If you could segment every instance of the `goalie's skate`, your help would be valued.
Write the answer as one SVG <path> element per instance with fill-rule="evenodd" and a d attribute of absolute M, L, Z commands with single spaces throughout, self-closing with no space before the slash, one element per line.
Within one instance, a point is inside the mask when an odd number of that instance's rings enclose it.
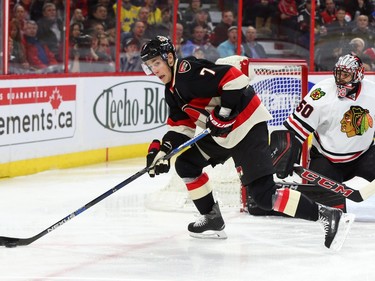
<path fill-rule="evenodd" d="M 202 215 L 197 221 L 188 225 L 188 229 L 190 236 L 197 238 L 222 239 L 226 239 L 227 236 L 224 230 L 225 224 L 223 219 L 219 208 L 218 203 L 215 203 L 212 210 L 209 214 Z"/>
<path fill-rule="evenodd" d="M 342 210 L 325 206 L 319 204 L 319 220 L 323 227 L 325 234 L 325 247 L 338 251 L 340 250 L 343 244 L 350 229 L 351 225 L 355 218 L 354 214 L 343 213 Z"/>

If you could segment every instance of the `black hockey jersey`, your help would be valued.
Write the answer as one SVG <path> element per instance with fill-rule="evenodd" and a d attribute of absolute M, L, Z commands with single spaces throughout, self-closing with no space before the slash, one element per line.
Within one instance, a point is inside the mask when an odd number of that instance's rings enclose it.
<path fill-rule="evenodd" d="M 261 102 L 260 99 L 249 84 L 249 78 L 234 66 L 226 65 L 218 65 L 209 61 L 193 57 L 189 57 L 181 60 L 177 60 L 174 66 L 172 81 L 166 85 L 165 92 L 165 99 L 170 109 L 170 113 L 167 123 L 170 129 L 163 139 L 171 142 L 174 148 L 187 139 L 193 137 L 197 126 L 203 129 L 206 129 L 206 123 L 207 117 L 217 105 L 232 109 L 232 113 L 238 114 L 232 131 L 225 137 L 213 137 L 218 144 L 226 148 L 231 148 L 241 141 L 253 126 L 261 122 L 266 121 L 272 118 L 268 111 Z"/>

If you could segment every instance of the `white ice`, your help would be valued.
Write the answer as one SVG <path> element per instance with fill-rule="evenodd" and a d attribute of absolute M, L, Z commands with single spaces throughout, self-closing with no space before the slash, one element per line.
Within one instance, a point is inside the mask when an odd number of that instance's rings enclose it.
<path fill-rule="evenodd" d="M 341 252 L 332 252 L 323 246 L 323 233 L 318 223 L 282 217 L 253 217 L 241 212 L 236 208 L 223 210 L 228 240 L 205 240 L 190 238 L 187 232 L 187 224 L 196 219 L 193 213 L 156 211 L 145 206 L 145 202 L 149 195 L 165 186 L 170 179 L 170 173 L 152 179 L 144 175 L 59 227 L 29 245 L 15 248 L 0 247 L 0 281 L 25 280 L 62 280 L 87 281 L 142 280 L 163 281 L 176 280 L 199 281 L 239 280 L 266 281 L 323 281 L 327 280 L 354 281 L 375 281 L 375 196 L 361 203 L 348 202 L 348 211 L 356 214 L 356 219 Z M 0 180 L 0 235 L 21 238 L 31 237 L 41 232 L 145 167 L 143 158 L 126 160 L 71 169 L 48 171 L 34 175 Z M 357 180 L 351 182 L 350 186 L 359 188 L 366 182 Z"/>

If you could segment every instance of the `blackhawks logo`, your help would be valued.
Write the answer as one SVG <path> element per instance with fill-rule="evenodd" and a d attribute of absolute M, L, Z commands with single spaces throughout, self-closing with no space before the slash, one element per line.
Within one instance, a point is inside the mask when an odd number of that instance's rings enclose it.
<path fill-rule="evenodd" d="M 314 100 L 318 100 L 325 95 L 325 92 L 320 89 L 322 88 L 318 88 L 314 90 L 310 95 L 310 97 Z"/>
<path fill-rule="evenodd" d="M 373 119 L 370 114 L 368 109 L 364 109 L 359 106 L 351 106 L 349 110 L 344 113 L 343 117 L 340 122 L 341 126 L 341 132 L 346 133 L 347 137 L 352 137 L 358 135 L 363 135 L 368 129 L 373 127 Z"/>

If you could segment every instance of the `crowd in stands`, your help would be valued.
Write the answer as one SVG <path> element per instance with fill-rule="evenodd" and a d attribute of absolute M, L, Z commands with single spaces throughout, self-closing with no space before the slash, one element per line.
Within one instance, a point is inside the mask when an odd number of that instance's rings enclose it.
<path fill-rule="evenodd" d="M 119 71 L 141 71 L 140 48 L 145 41 L 157 35 L 169 36 L 174 39 L 177 53 L 180 58 L 192 55 L 214 61 L 218 58 L 239 53 L 251 58 L 267 58 L 268 51 L 258 40 L 282 40 L 298 46 L 293 55 L 309 60 L 311 0 L 243 0 L 242 31 L 241 46 L 237 46 L 238 38 L 236 1 L 192 0 L 180 1 L 177 17 L 177 25 L 173 27 L 173 0 L 122 0 L 119 9 L 115 0 L 71 0 L 70 13 L 69 48 L 65 51 L 65 9 L 63 0 L 19 0 L 10 2 L 9 43 L 9 73 L 43 73 L 64 71 L 65 52 L 68 52 L 69 64 L 68 72 L 112 72 L 116 70 L 116 55 L 120 49 Z M 375 70 L 375 19 L 374 0 L 315 0 L 315 25 L 313 29 L 315 37 L 315 70 L 331 70 L 338 56 L 350 52 L 357 54 L 364 60 L 367 70 Z M 117 49 L 117 17 L 120 17 L 120 45 Z M 216 10 L 220 17 L 214 20 L 211 12 Z"/>

